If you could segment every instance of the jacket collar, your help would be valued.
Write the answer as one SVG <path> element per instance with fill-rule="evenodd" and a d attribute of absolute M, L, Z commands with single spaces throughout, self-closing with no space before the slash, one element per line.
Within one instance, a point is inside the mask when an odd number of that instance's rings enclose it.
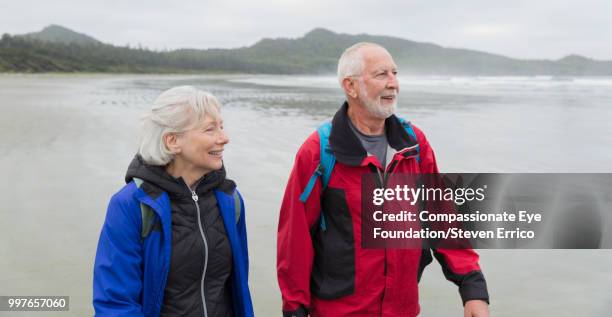
<path fill-rule="evenodd" d="M 175 178 L 167 172 L 163 166 L 148 165 L 138 153 L 131 162 L 125 177 L 126 184 L 130 182 L 136 177 L 144 181 L 142 187 L 145 192 L 155 200 L 162 192 L 166 192 L 172 200 L 184 199 L 191 200 L 191 193 L 189 189 L 182 178 Z M 235 187 L 234 183 L 226 178 L 225 166 L 222 166 L 221 170 L 212 171 L 203 176 L 197 183 L 197 187 L 195 190 L 198 195 L 203 195 L 216 188 L 222 187 L 227 191 L 226 187 L 231 187 L 229 192 Z M 232 184 L 225 184 L 228 182 Z"/>
<path fill-rule="evenodd" d="M 348 102 L 345 101 L 341 108 L 337 111 L 332 120 L 332 126 L 329 141 L 330 146 L 337 160 L 345 165 L 354 166 L 366 165 L 371 161 L 368 157 L 367 153 L 365 149 L 358 138 L 349 126 L 348 107 Z M 399 119 L 394 114 L 385 120 L 385 132 L 389 146 L 397 152 L 403 152 L 407 149 L 413 148 L 417 145 L 417 141 L 412 138 L 405 130 Z M 392 157 L 388 157 L 389 162 Z"/>

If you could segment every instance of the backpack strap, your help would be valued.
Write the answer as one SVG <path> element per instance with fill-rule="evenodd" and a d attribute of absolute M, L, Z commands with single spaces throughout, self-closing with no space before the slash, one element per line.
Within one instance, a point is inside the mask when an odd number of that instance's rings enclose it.
<path fill-rule="evenodd" d="M 317 128 L 317 132 L 319 136 L 320 144 L 320 160 L 306 187 L 300 196 L 299 201 L 306 202 L 312 191 L 316 182 L 317 178 L 322 177 L 323 190 L 327 187 L 335 162 L 335 157 L 329 146 L 329 138 L 331 130 L 331 122 L 326 122 Z"/>
<path fill-rule="evenodd" d="M 149 235 L 154 228 L 155 224 L 155 213 L 151 207 L 141 202 L 140 205 L 142 223 L 141 234 L 141 241 L 144 241 Z M 140 188 L 144 182 L 142 179 L 134 177 L 133 179 L 137 187 Z"/>
<path fill-rule="evenodd" d="M 235 223 L 238 224 L 241 215 L 242 205 L 241 201 L 240 196 L 237 189 L 236 188 L 232 194 L 232 196 L 234 200 L 234 207 L 235 219 Z"/>
<path fill-rule="evenodd" d="M 310 195 L 318 178 L 321 177 L 322 185 L 322 189 L 325 190 L 329 182 L 331 175 L 331 173 L 334 167 L 336 159 L 329 145 L 329 138 L 331 131 L 331 122 L 325 122 L 316 129 L 319 136 L 320 146 L 320 160 L 306 187 L 300 196 L 299 200 L 305 203 Z M 320 225 L 322 230 L 326 230 L 325 218 L 322 210 L 321 212 Z"/>
<path fill-rule="evenodd" d="M 331 177 L 331 173 L 334 167 L 336 160 L 334 155 L 329 144 L 329 139 L 331 132 L 331 122 L 328 122 L 321 125 L 317 130 L 319 135 L 320 141 L 320 164 L 323 168 L 323 188 L 324 190 L 327 186 Z"/>
<path fill-rule="evenodd" d="M 416 134 L 413 128 L 411 123 L 402 118 L 398 117 L 399 120 L 402 125 L 407 133 L 408 133 L 410 137 L 412 137 L 417 144 L 416 148 L 417 156 L 416 158 L 418 163 L 420 163 L 420 148 Z"/>

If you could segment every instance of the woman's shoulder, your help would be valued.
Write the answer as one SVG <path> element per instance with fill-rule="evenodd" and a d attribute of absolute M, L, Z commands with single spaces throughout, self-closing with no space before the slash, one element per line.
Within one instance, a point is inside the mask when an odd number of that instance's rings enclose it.
<path fill-rule="evenodd" d="M 130 182 L 126 184 L 113 195 L 110 200 L 109 204 L 109 208 L 118 208 L 126 210 L 127 209 L 132 209 L 139 208 L 139 202 L 135 193 L 139 190 L 134 181 L 130 181 Z"/>
<path fill-rule="evenodd" d="M 142 217 L 137 193 L 139 189 L 133 182 L 129 182 L 116 192 L 110 199 L 107 210 L 100 240 L 100 243 L 111 243 L 113 248 L 119 249 L 119 252 L 131 252 L 137 249 L 141 240 L 142 224 Z"/>
<path fill-rule="evenodd" d="M 236 189 L 237 191 L 237 186 L 235 182 L 232 180 L 228 178 L 224 178 L 217 187 L 216 189 L 220 191 L 229 195 L 231 195 Z"/>

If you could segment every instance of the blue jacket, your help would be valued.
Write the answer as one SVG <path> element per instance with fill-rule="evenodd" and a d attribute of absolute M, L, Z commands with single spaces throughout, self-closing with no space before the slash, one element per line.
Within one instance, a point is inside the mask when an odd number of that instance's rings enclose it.
<path fill-rule="evenodd" d="M 99 240 L 94 267 L 93 290 L 93 303 L 96 316 L 159 316 L 163 302 L 164 291 L 170 266 L 171 244 L 171 207 L 168 195 L 164 192 L 155 199 L 148 195 L 132 181 L 113 196 L 109 204 L 105 221 Z M 214 190 L 226 231 L 232 249 L 233 267 L 231 280 L 233 308 L 236 317 L 250 317 L 254 316 L 248 284 L 248 258 L 246 228 L 244 213 L 244 204 L 239 194 L 241 208 L 239 222 L 235 221 L 235 198 L 219 190 Z M 155 213 L 161 223 L 161 230 L 153 230 L 143 241 L 141 237 L 142 221 L 141 203 L 149 206 Z"/>

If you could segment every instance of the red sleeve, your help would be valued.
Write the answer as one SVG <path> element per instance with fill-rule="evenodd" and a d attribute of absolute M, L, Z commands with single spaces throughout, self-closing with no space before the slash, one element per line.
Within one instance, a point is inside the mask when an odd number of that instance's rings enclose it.
<path fill-rule="evenodd" d="M 320 214 L 321 180 L 317 181 L 306 203 L 299 200 L 300 196 L 320 161 L 318 134 L 315 132 L 306 140 L 297 153 L 292 171 L 289 177 L 280 211 L 277 241 L 277 274 L 283 302 L 283 311 L 295 311 L 301 304 L 305 307 L 310 307 L 311 296 L 310 291 L 310 279 L 314 254 L 310 233 L 310 229 L 316 222 Z"/>
<path fill-rule="evenodd" d="M 442 267 L 443 272 L 447 280 L 451 281 L 459 286 L 459 290 L 463 303 L 469 300 L 478 299 L 489 301 L 489 299 L 486 282 L 478 264 L 479 256 L 473 249 L 443 249 L 433 249 L 434 256 Z M 422 131 L 416 127 L 412 126 L 419 142 L 420 152 L 420 168 L 422 173 L 439 173 L 434 152 Z"/>
<path fill-rule="evenodd" d="M 478 264 L 478 254 L 472 249 L 434 249 L 433 252 L 435 257 L 441 266 L 446 279 L 454 283 L 459 287 L 459 291 L 463 304 L 469 300 L 479 299 L 489 302 L 489 297 L 485 278 Z"/>

